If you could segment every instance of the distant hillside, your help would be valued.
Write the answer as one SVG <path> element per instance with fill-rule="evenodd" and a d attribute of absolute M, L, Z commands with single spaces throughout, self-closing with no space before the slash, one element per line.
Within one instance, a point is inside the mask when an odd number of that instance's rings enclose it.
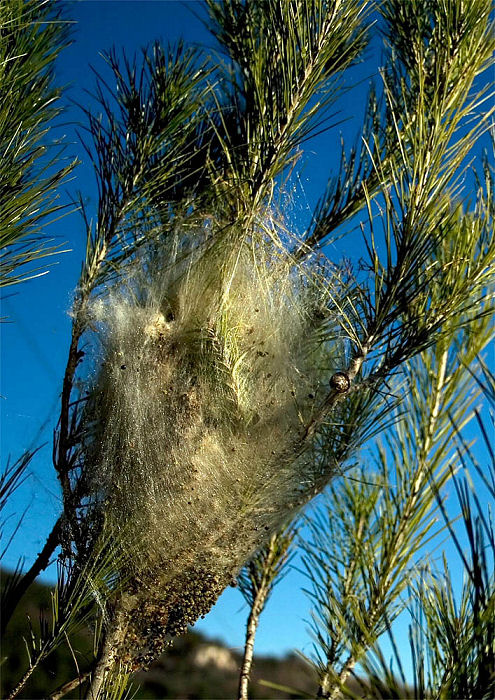
<path fill-rule="evenodd" d="M 206 700 L 230 698 L 236 697 L 239 669 L 241 657 L 220 642 L 209 639 L 199 632 L 191 631 L 186 635 L 177 639 L 172 647 L 145 673 L 136 674 L 134 698 L 159 699 L 172 698 Z M 28 592 L 9 625 L 5 638 L 2 642 L 1 697 L 6 697 L 21 677 L 27 666 L 27 655 L 23 638 L 30 635 L 29 618 L 34 630 L 39 629 L 39 618 L 40 610 L 48 611 L 50 607 L 49 587 L 36 583 Z M 293 696 L 264 687 L 258 681 L 263 679 L 314 693 L 317 686 L 316 680 L 310 668 L 297 655 L 290 655 L 282 659 L 256 656 L 254 664 L 251 698 L 289 698 Z M 64 682 L 77 675 L 75 663 L 68 645 L 63 645 L 50 656 L 33 676 L 21 697 L 25 700 L 45 698 Z M 83 630 L 70 639 L 80 669 L 85 669 L 91 657 L 92 639 L 90 631 Z M 80 693 L 76 690 L 65 697 L 69 698 L 80 698 Z M 8 574 L 2 572 L 2 582 Z"/>

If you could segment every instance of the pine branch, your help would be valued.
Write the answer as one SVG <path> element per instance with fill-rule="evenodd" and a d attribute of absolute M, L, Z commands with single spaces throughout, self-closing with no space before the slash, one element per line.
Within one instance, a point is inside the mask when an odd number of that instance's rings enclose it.
<path fill-rule="evenodd" d="M 366 5 L 353 0 L 337 5 L 319 0 L 265 3 L 229 0 L 219 3 L 207 1 L 212 31 L 231 61 L 231 65 L 224 75 L 231 87 L 225 107 L 217 101 L 220 117 L 217 121 L 217 133 L 223 155 L 223 167 L 228 180 L 234 185 L 232 192 L 234 217 L 269 205 L 274 181 L 278 174 L 293 161 L 297 147 L 321 126 L 324 111 L 335 98 L 337 76 L 358 58 L 366 43 Z"/>
<path fill-rule="evenodd" d="M 94 545 L 92 560 L 82 567 L 69 564 L 63 565 L 59 563 L 57 583 L 51 595 L 51 615 L 47 618 L 40 616 L 40 628 L 38 633 L 31 625 L 29 639 L 25 641 L 28 654 L 29 666 L 9 696 L 9 700 L 18 697 L 39 665 L 77 629 L 101 613 L 111 595 L 118 595 L 121 586 L 125 585 L 125 579 L 117 580 L 116 573 L 122 565 L 121 555 L 114 541 L 108 539 L 102 539 Z"/>
<path fill-rule="evenodd" d="M 489 489 L 474 484 L 472 477 L 477 467 L 455 418 L 451 417 L 454 439 L 459 445 L 449 467 L 459 514 L 447 507 L 443 494 L 432 484 L 441 515 L 458 555 L 455 560 L 442 554 L 441 563 L 428 562 L 409 591 L 409 597 L 413 600 L 408 610 L 410 618 L 409 638 L 412 663 L 414 692 L 417 697 L 490 697 L 493 693 L 494 683 L 493 652 L 495 648 L 495 629 L 493 623 L 495 550 L 492 515 L 482 500 Z M 378 645 L 362 662 L 368 677 L 368 688 L 374 698 L 390 697 L 390 690 L 398 686 Z M 463 371 L 473 373 L 472 383 L 476 382 L 477 373 L 485 374 L 483 360 L 477 366 Z M 464 574 L 460 593 L 455 589 L 452 573 L 455 569 L 457 580 L 461 570 Z M 388 630 L 395 657 L 399 661 L 399 654 L 392 630 Z M 493 478 L 493 465 L 488 461 L 486 470 Z M 491 447 L 489 443 L 479 446 L 486 449 L 487 456 Z M 466 545 L 461 545 L 461 538 L 465 538 Z"/>
<path fill-rule="evenodd" d="M 9 589 L 7 595 L 2 597 L 1 634 L 3 636 L 7 625 L 16 609 L 21 599 L 40 573 L 46 569 L 49 564 L 56 547 L 60 544 L 63 527 L 63 516 L 59 516 L 46 541 L 41 551 L 27 572 L 22 575 L 12 588 Z"/>
<path fill-rule="evenodd" d="M 49 695 L 49 700 L 60 700 L 66 695 L 73 690 L 77 688 L 85 682 L 90 676 L 91 670 L 82 673 L 73 679 L 65 683 L 59 688 L 54 692 Z"/>
<path fill-rule="evenodd" d="M 269 541 L 244 567 L 238 577 L 237 581 L 239 589 L 250 606 L 250 611 L 246 626 L 246 634 L 243 658 L 240 671 L 238 695 L 238 700 L 248 700 L 248 687 L 254 651 L 255 638 L 260 616 L 266 605 L 275 585 L 280 582 L 290 558 L 289 551 L 297 531 L 290 527 L 278 533 L 272 535 Z"/>
<path fill-rule="evenodd" d="M 54 121 L 63 109 L 59 104 L 61 89 L 54 85 L 54 66 L 56 58 L 68 44 L 68 22 L 63 18 L 60 3 L 50 3 L 45 0 L 29 0 L 23 3 L 12 0 L 5 0 L 0 9 L 0 149 L 2 155 L 0 167 L 0 246 L 3 250 L 0 264 L 0 286 L 15 284 L 46 273 L 45 266 L 33 267 L 32 263 L 63 252 L 44 232 L 45 226 L 66 207 L 59 205 L 57 192 L 76 165 L 76 160 L 62 167 L 64 147 L 61 142 L 50 140 Z"/>
<path fill-rule="evenodd" d="M 446 466 L 452 455 L 453 424 L 449 412 L 455 412 L 455 421 L 464 424 L 470 417 L 470 410 L 477 395 L 472 377 L 463 364 L 475 361 L 476 354 L 490 341 L 493 334 L 486 320 L 469 332 L 463 331 L 458 338 L 456 352 L 451 351 L 453 337 L 460 332 L 453 329 L 451 341 L 444 341 L 411 365 L 406 376 L 409 392 L 400 409 L 406 412 L 408 423 L 398 422 L 388 434 L 387 448 L 378 448 L 378 477 L 363 468 L 360 478 L 331 487 L 327 510 L 311 522 L 312 539 L 305 547 L 304 565 L 313 588 L 310 594 L 316 607 L 315 632 L 320 655 L 320 697 L 337 697 L 355 666 L 374 645 L 380 634 L 388 628 L 401 608 L 399 597 L 411 580 L 414 558 L 432 535 L 436 510 L 443 510 L 443 499 L 438 496 L 452 473 Z"/>

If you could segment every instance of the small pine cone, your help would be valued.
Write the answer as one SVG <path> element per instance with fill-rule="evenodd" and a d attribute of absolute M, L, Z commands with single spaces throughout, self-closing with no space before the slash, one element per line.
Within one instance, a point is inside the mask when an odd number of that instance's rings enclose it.
<path fill-rule="evenodd" d="M 336 372 L 330 379 L 330 385 L 332 389 L 339 393 L 345 393 L 349 390 L 351 383 L 350 379 L 347 373 L 343 372 Z"/>

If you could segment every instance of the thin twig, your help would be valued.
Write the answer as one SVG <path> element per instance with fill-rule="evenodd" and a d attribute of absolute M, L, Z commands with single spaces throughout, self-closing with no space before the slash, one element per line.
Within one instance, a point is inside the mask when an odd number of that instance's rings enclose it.
<path fill-rule="evenodd" d="M 33 664 L 32 662 L 29 667 L 17 685 L 10 694 L 7 698 L 7 700 L 14 700 L 19 694 L 23 689 L 31 676 L 41 661 L 43 657 L 43 650 L 40 650 L 37 655 Z"/>
<path fill-rule="evenodd" d="M 259 617 L 265 605 L 270 589 L 273 584 L 273 577 L 268 574 L 272 565 L 276 550 L 276 540 L 272 537 L 269 546 L 269 550 L 266 559 L 262 578 L 260 584 L 252 601 L 251 608 L 247 624 L 243 659 L 242 661 L 239 681 L 238 700 L 248 700 L 248 687 L 254 652 L 254 647 L 255 637 L 259 621 Z"/>
<path fill-rule="evenodd" d="M 61 686 L 53 693 L 49 696 L 49 700 L 60 700 L 62 697 L 82 684 L 91 676 L 92 668 L 80 674 L 72 680 L 67 682 Z"/>
<path fill-rule="evenodd" d="M 257 594 L 255 599 L 247 622 L 244 652 L 239 679 L 238 700 L 248 700 L 248 688 L 251 669 L 254 651 L 254 647 L 255 637 L 259 621 L 259 616 L 264 604 L 264 598 L 266 593 L 266 589 L 260 589 Z"/>
<path fill-rule="evenodd" d="M 52 555 L 59 543 L 62 530 L 63 515 L 61 515 L 56 522 L 43 548 L 30 568 L 22 577 L 18 583 L 9 593 L 6 597 L 5 603 L 1 618 L 1 634 L 3 635 L 7 625 L 21 599 L 40 573 L 48 567 Z"/>

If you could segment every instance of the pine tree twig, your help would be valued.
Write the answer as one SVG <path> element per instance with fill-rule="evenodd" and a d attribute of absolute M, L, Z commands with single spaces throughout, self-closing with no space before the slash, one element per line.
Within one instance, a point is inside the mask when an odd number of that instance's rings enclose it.
<path fill-rule="evenodd" d="M 238 576 L 238 584 L 241 592 L 250 605 L 250 613 L 247 621 L 244 651 L 240 672 L 238 692 L 238 700 L 247 700 L 249 681 L 253 659 L 255 638 L 259 622 L 259 618 L 264 609 L 274 587 L 284 574 L 284 570 L 291 557 L 289 552 L 296 533 L 295 527 L 289 526 L 288 528 L 272 535 L 267 545 L 261 548 L 244 568 Z"/>
<path fill-rule="evenodd" d="M 83 684 L 90 676 L 92 672 L 92 669 L 89 669 L 61 686 L 54 692 L 49 696 L 49 700 L 59 700 L 65 696 L 68 693 Z"/>
<path fill-rule="evenodd" d="M 37 657 L 35 663 L 31 664 L 27 670 L 24 675 L 15 687 L 8 696 L 5 700 L 14 700 L 19 694 L 21 692 L 41 661 L 41 657 Z"/>
<path fill-rule="evenodd" d="M 254 646 L 256 633 L 259 621 L 259 617 L 265 603 L 266 595 L 266 588 L 260 588 L 253 603 L 247 622 L 244 651 L 240 672 L 238 694 L 238 700 L 247 700 L 248 696 L 248 688 L 254 652 Z"/>
<path fill-rule="evenodd" d="M 42 571 L 49 565 L 51 556 L 60 542 L 62 532 L 63 516 L 61 515 L 56 522 L 49 535 L 43 548 L 30 568 L 22 577 L 18 583 L 9 593 L 5 602 L 5 607 L 2 611 L 1 622 L 1 634 L 3 635 L 12 615 L 20 601 L 28 589 Z"/>

